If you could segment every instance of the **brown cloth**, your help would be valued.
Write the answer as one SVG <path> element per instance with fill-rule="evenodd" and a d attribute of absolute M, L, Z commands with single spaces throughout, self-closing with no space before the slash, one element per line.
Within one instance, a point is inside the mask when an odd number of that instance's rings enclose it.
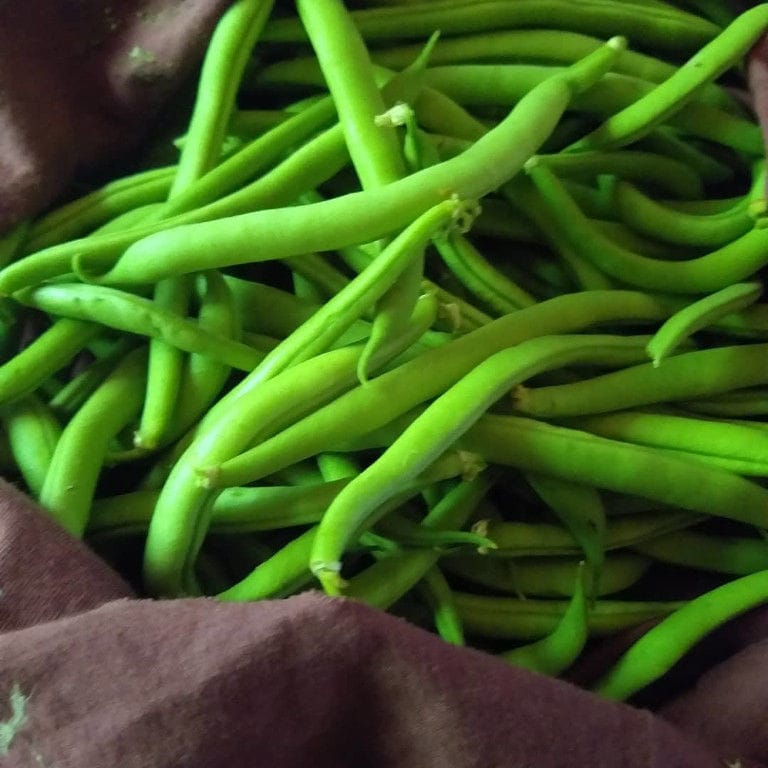
<path fill-rule="evenodd" d="M 76 171 L 107 160 L 139 141 L 148 124 L 147 118 L 161 106 L 181 80 L 199 62 L 217 18 L 231 0 L 0 0 L 0 234 L 16 221 L 39 211 L 62 191 Z"/>
<path fill-rule="evenodd" d="M 514 669 L 487 654 L 453 647 L 404 621 L 353 602 L 312 593 L 285 600 L 238 605 L 206 600 L 144 601 L 85 546 L 71 538 L 24 496 L 0 479 L 0 767 L 5 768 L 306 768 L 582 768 L 756 768 L 768 766 L 766 679 L 768 675 L 768 611 L 756 611 L 720 631 L 681 664 L 677 681 L 652 711 L 604 701 L 574 685 Z M 76 172 L 112 157 L 139 140 L 152 115 L 197 62 L 225 0 L 0 0 L 0 231 L 52 201 Z M 591 659 L 593 677 L 620 647 L 615 642 L 598 649 Z"/>
<path fill-rule="evenodd" d="M 15 768 L 219 768 L 494 768 L 723 768 L 728 765 L 755 768 L 768 754 L 764 727 L 764 644 L 756 644 L 709 675 L 702 685 L 668 708 L 680 731 L 649 712 L 602 700 L 570 684 L 513 668 L 485 653 L 451 647 L 432 634 L 356 602 L 311 593 L 284 600 L 232 605 L 208 599 L 161 601 L 131 599 L 130 589 L 84 546 L 67 535 L 15 489 L 0 482 L 0 765 Z"/>

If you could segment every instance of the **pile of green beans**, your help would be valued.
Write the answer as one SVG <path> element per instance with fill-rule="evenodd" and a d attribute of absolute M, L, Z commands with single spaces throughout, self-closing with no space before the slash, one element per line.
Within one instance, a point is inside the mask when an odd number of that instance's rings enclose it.
<path fill-rule="evenodd" d="M 743 59 L 768 26 L 768 4 L 735 16 L 728 3 L 661 0 L 442 0 L 359 2 L 349 10 L 341 0 L 235 0 L 210 40 L 184 139 L 101 187 L 69 200 L 0 236 L 0 460 L 4 469 L 60 524 L 113 562 L 143 593 L 158 597 L 207 595 L 230 601 L 282 598 L 313 587 L 405 616 L 455 644 L 472 644 L 512 664 L 555 676 L 566 672 L 594 639 L 653 621 L 657 622 L 596 684 L 601 695 L 626 699 L 662 675 L 707 632 L 768 599 L 768 307 L 760 301 L 768 251 L 765 150 L 743 78 Z M 680 569 L 691 571 L 688 592 L 678 587 Z"/>

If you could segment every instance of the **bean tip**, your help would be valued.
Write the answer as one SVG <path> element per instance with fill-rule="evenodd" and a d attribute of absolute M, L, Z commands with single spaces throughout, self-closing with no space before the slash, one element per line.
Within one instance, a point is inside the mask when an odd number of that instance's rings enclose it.
<path fill-rule="evenodd" d="M 312 573 L 319 581 L 325 593 L 332 596 L 341 596 L 343 588 L 347 586 L 347 582 L 340 576 L 341 566 L 341 561 L 321 561 L 319 560 L 310 562 L 310 569 Z"/>
<path fill-rule="evenodd" d="M 211 467 L 197 468 L 195 470 L 197 487 L 209 490 L 217 488 L 220 474 L 220 468 L 217 466 L 209 466 Z"/>
<path fill-rule="evenodd" d="M 617 51 L 622 51 L 627 49 L 628 43 L 626 37 L 622 36 L 613 36 L 607 41 L 606 45 L 611 48 Z"/>
<path fill-rule="evenodd" d="M 525 172 L 529 173 L 539 165 L 541 161 L 538 155 L 533 155 L 525 162 L 523 167 Z"/>

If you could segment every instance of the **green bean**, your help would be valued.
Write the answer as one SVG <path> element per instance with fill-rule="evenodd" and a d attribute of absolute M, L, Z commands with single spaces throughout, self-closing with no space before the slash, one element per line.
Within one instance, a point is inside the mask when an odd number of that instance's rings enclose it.
<path fill-rule="evenodd" d="M 57 283 L 46 285 L 20 292 L 15 296 L 22 302 L 51 313 L 79 320 L 89 320 L 115 329 L 153 338 L 161 338 L 181 350 L 204 354 L 241 370 L 253 370 L 265 356 L 261 352 L 221 335 L 204 330 L 199 324 L 162 309 L 149 300 L 135 295 L 109 288 L 71 283 Z"/>
<path fill-rule="evenodd" d="M 431 281 L 425 278 L 423 284 L 426 290 L 436 297 L 439 303 L 438 321 L 442 320 L 442 328 L 451 334 L 462 333 L 479 328 L 491 322 L 492 318 L 464 299 Z"/>
<path fill-rule="evenodd" d="M 600 47 L 605 40 L 575 32 L 552 29 L 527 29 L 523 30 L 500 30 L 438 40 L 430 57 L 430 65 L 474 63 L 490 60 L 502 62 L 533 62 L 570 64 Z M 612 71 L 655 82 L 661 82 L 675 72 L 674 66 L 657 58 L 626 50 L 617 59 Z M 272 63 L 261 69 L 255 76 L 257 83 L 288 82 L 307 82 L 309 73 L 313 73 L 310 82 L 315 82 L 316 60 L 311 57 L 299 57 Z M 406 68 L 421 52 L 422 46 L 418 44 L 371 50 L 371 56 L 378 65 L 395 70 Z M 730 98 L 717 87 L 711 89 L 712 97 L 724 106 L 730 104 Z"/>
<path fill-rule="evenodd" d="M 450 587 L 438 566 L 436 565 L 429 569 L 420 583 L 420 591 L 433 613 L 435 628 L 439 636 L 447 643 L 461 646 L 465 645 L 463 629 L 459 618 L 456 612 Z"/>
<path fill-rule="evenodd" d="M 680 261 L 700 255 L 700 250 L 671 245 L 644 237 L 618 221 L 606 221 L 594 219 L 589 223 L 610 242 L 627 252 L 658 261 Z"/>
<path fill-rule="evenodd" d="M 28 236 L 31 222 L 28 220 L 24 220 L 15 225 L 14 227 L 0 236 L 0 265 L 5 266 L 17 256 L 23 243 Z"/>
<path fill-rule="evenodd" d="M 669 311 L 659 299 L 628 291 L 580 292 L 556 298 L 503 317 L 378 377 L 364 387 L 359 387 L 260 445 L 217 466 L 203 459 L 196 459 L 197 470 L 220 485 L 240 485 L 268 475 L 284 466 L 382 426 L 420 403 L 438 395 L 490 355 L 537 335 L 560 333 L 582 329 L 596 323 L 621 318 L 649 319 L 669 316 Z"/>
<path fill-rule="evenodd" d="M 378 349 L 386 348 L 390 344 L 392 339 L 397 339 L 402 329 L 410 320 L 411 315 L 420 300 L 424 266 L 424 256 L 422 252 L 405 267 L 396 280 L 382 295 L 377 302 L 371 331 L 358 361 L 357 372 L 358 379 L 362 384 L 370 379 L 370 363 Z M 433 321 L 437 317 L 438 303 L 434 296 L 424 296 L 434 310 Z"/>
<path fill-rule="evenodd" d="M 239 137 L 244 140 L 252 140 L 285 122 L 293 111 L 289 108 L 285 110 L 253 109 L 237 109 L 231 116 L 228 128 L 228 132 Z"/>
<path fill-rule="evenodd" d="M 489 462 L 547 473 L 557 477 L 597 487 L 643 497 L 685 509 L 758 525 L 764 525 L 768 492 L 760 486 L 726 470 L 711 466 L 691 457 L 664 450 L 615 441 L 586 433 L 519 417 L 485 416 L 457 443 L 460 447 L 477 453 Z"/>
<path fill-rule="evenodd" d="M 668 616 L 639 639 L 599 681 L 595 690 L 600 695 L 611 699 L 624 700 L 663 675 L 692 647 L 710 632 L 730 619 L 765 602 L 768 597 L 768 571 L 761 571 L 734 580 L 696 597 Z"/>
<path fill-rule="evenodd" d="M 669 50 L 675 53 L 697 49 L 717 35 L 718 27 L 694 15 L 678 11 L 665 11 L 596 0 L 585 0 L 575 3 L 570 0 L 519 0 L 513 4 L 491 0 L 486 2 L 462 2 L 442 3 L 436 8 L 433 3 L 411 3 L 407 7 L 392 9 L 369 9 L 353 12 L 352 16 L 363 37 L 370 40 L 392 38 L 422 38 L 439 28 L 444 35 L 462 34 L 496 29 L 548 25 L 558 28 L 593 34 L 600 37 L 620 33 L 649 47 Z M 293 19 L 276 19 L 269 22 L 263 39 L 273 42 L 293 42 L 305 39 L 303 29 Z"/>
<path fill-rule="evenodd" d="M 526 29 L 522 30 L 500 30 L 465 36 L 444 38 L 437 43 L 430 58 L 432 65 L 491 60 L 514 62 L 570 63 L 598 48 L 604 42 L 600 38 L 570 31 L 555 29 Z M 654 57 L 627 50 L 618 57 L 613 68 L 614 72 L 633 76 L 654 82 L 662 82 L 675 72 L 675 66 Z M 418 54 L 419 46 L 408 45 L 374 50 L 372 56 L 377 64 L 400 70 Z"/>
<path fill-rule="evenodd" d="M 460 220 L 464 213 L 464 206 L 457 201 L 449 200 L 437 205 L 423 214 L 410 226 L 400 233 L 369 267 L 326 303 L 280 345 L 268 355 L 249 380 L 250 386 L 273 376 L 286 368 L 323 351 L 357 320 L 365 309 L 382 296 L 402 271 L 414 258 L 418 258 L 428 242 L 441 228 Z"/>
<path fill-rule="evenodd" d="M 69 319 L 59 319 L 24 349 L 0 367 L 0 402 L 7 403 L 32 392 L 57 371 L 69 363 L 99 332 L 99 327 L 93 324 Z"/>
<path fill-rule="evenodd" d="M 164 207 L 164 202 L 154 202 L 137 207 L 118 215 L 99 227 L 91 233 L 91 237 L 98 235 L 100 236 L 126 230 L 141 225 L 158 217 Z"/>
<path fill-rule="evenodd" d="M 718 159 L 692 143 L 681 138 L 674 128 L 661 126 L 653 130 L 645 136 L 643 140 L 637 143 L 637 149 L 649 151 L 682 161 L 700 176 L 705 185 L 713 185 L 733 181 L 735 170 L 732 165 Z"/>
<path fill-rule="evenodd" d="M 748 283 L 736 283 L 690 304 L 677 312 L 664 322 L 648 344 L 647 351 L 654 365 L 658 367 L 664 359 L 674 352 L 680 343 L 696 332 L 710 325 L 719 319 L 754 303 L 762 293 L 763 287 L 761 282 L 750 282 Z"/>
<path fill-rule="evenodd" d="M 695 215 L 708 215 L 724 213 L 728 211 L 732 211 L 737 208 L 747 208 L 747 201 L 742 195 L 737 197 L 721 198 L 716 198 L 708 200 L 681 200 L 665 199 L 659 202 L 665 206 L 684 213 Z"/>
<path fill-rule="evenodd" d="M 176 166 L 168 166 L 144 171 L 114 181 L 40 218 L 31 226 L 24 243 L 24 253 L 32 253 L 83 235 L 117 216 L 140 206 L 165 200 L 176 172 Z"/>
<path fill-rule="evenodd" d="M 731 243 L 704 256 L 676 262 L 670 262 L 641 256 L 613 243 L 595 228 L 579 209 L 562 184 L 544 164 L 532 162 L 526 166 L 530 177 L 540 193 L 550 215 L 572 247 L 582 256 L 588 259 L 611 277 L 642 288 L 680 293 L 698 293 L 715 291 L 750 276 L 768 262 L 768 233 L 756 228 Z"/>
<path fill-rule="evenodd" d="M 576 660 L 587 642 L 589 631 L 588 622 L 589 608 L 584 586 L 583 569 L 578 568 L 571 600 L 556 627 L 549 634 L 537 641 L 505 652 L 501 656 L 505 661 L 515 666 L 521 667 L 552 676 L 557 676 L 570 667 Z"/>
<path fill-rule="evenodd" d="M 766 344 L 747 344 L 686 352 L 667 359 L 657 368 L 651 363 L 634 366 L 590 379 L 563 385 L 530 389 L 518 387 L 515 393 L 515 409 L 519 412 L 546 418 L 604 413 L 633 407 L 726 393 L 739 388 L 768 383 L 768 373 L 763 364 L 763 357 L 768 349 Z"/>
<path fill-rule="evenodd" d="M 634 546 L 634 550 L 660 561 L 697 569 L 737 575 L 745 575 L 768 569 L 768 545 L 764 539 L 706 534 L 695 530 L 672 533 Z"/>
<path fill-rule="evenodd" d="M 481 520 L 472 529 L 494 541 L 497 547 L 487 553 L 486 558 L 525 557 L 575 555 L 580 554 L 580 546 L 570 532 L 563 528 L 547 524 Z M 608 552 L 641 543 L 700 522 L 701 516 L 690 512 L 680 511 L 667 512 L 644 512 L 629 514 L 609 521 L 606 532 L 605 547 Z"/>
<path fill-rule="evenodd" d="M 483 196 L 514 175 L 551 132 L 573 95 L 588 87 L 605 71 L 625 44 L 623 40 L 613 39 L 598 51 L 531 91 L 501 123 L 460 155 L 378 189 L 352 193 L 314 204 L 264 211 L 166 230 L 147 237 L 127 249 L 112 268 L 97 278 L 93 266 L 76 256 L 74 265 L 78 271 L 102 282 L 147 283 L 171 275 L 213 267 L 223 267 L 257 259 L 275 259 L 312 251 L 335 249 L 362 242 L 369 242 L 398 230 L 445 197 L 454 194 L 461 199 L 473 199 Z M 215 249 L 208 247 L 211 242 L 218 243 Z M 252 243 L 258 243 L 256 254 Z"/>
<path fill-rule="evenodd" d="M 310 485 L 239 487 L 225 489 L 216 499 L 212 508 L 211 533 L 233 533 L 237 534 L 273 530 L 311 524 L 318 522 L 327 506 L 349 480 L 341 480 Z M 159 490 L 141 490 L 121 495 L 94 500 L 88 524 L 89 533 L 97 534 L 108 532 L 121 534 L 147 531 L 154 507 L 159 494 Z"/>
<path fill-rule="evenodd" d="M 328 509 L 320 525 L 313 549 L 311 567 L 328 593 L 339 594 L 338 576 L 341 556 L 351 538 L 374 523 L 371 513 L 464 433 L 489 406 L 519 382 L 538 373 L 575 362 L 608 363 L 623 359 L 632 359 L 638 339 L 604 336 L 557 336 L 533 339 L 489 357 L 437 399 L 395 442 L 384 454 L 350 483 Z"/>
<path fill-rule="evenodd" d="M 530 471 L 525 477 L 537 494 L 555 514 L 579 543 L 583 551 L 587 563 L 590 567 L 588 592 L 592 597 L 601 582 L 605 553 L 605 542 L 607 521 L 605 508 L 599 493 L 591 487 Z"/>
<path fill-rule="evenodd" d="M 303 362 L 265 382 L 257 398 L 244 399 L 237 410 L 231 413 L 232 422 L 224 428 L 228 439 L 240 445 L 268 435 L 310 412 L 353 384 L 360 349 L 347 347 L 320 355 Z M 210 493 L 195 482 L 195 472 L 181 461 L 188 451 L 197 448 L 202 440 L 191 439 L 179 456 L 165 489 L 164 494 L 177 493 L 170 490 L 177 481 L 184 490 L 176 498 L 173 507 L 158 518 L 157 511 L 153 517 L 152 527 L 162 523 L 169 526 L 172 533 L 170 540 L 176 558 L 186 554 L 176 549 L 176 537 L 185 538 L 195 533 L 176 525 L 176 516 L 184 520 L 190 514 L 185 504 L 193 508 L 198 515 L 200 507 L 208 503 Z M 408 347 L 423 331 L 423 326 L 415 324 L 401 340 L 402 347 Z M 210 414 L 204 421 L 201 431 L 204 439 Z M 393 352 L 390 350 L 378 350 L 379 355 Z M 189 480 L 176 480 L 180 476 Z M 290 397 L 286 397 L 286 391 L 290 392 Z M 372 361 L 375 366 L 379 361 Z"/>
<path fill-rule="evenodd" d="M 242 580 L 216 597 L 226 601 L 235 601 L 254 600 L 284 596 L 308 583 L 313 578 L 308 566 L 309 554 L 317 529 L 316 525 L 301 534 L 256 568 Z M 427 483 L 453 476 L 462 469 L 455 452 L 438 460 L 424 477 Z"/>
<path fill-rule="evenodd" d="M 401 178 L 405 171 L 400 148 L 395 133 L 378 128 L 374 118 L 385 110 L 384 102 L 376 85 L 372 65 L 364 43 L 349 14 L 340 0 L 298 0 L 297 11 L 314 49 L 325 79 L 336 106 L 352 161 L 364 189 L 374 188 Z"/>
<path fill-rule="evenodd" d="M 228 275 L 224 275 L 225 282 L 233 294 L 237 309 L 242 318 L 243 325 L 245 329 L 283 338 L 288 335 L 313 315 L 319 306 L 299 299 L 293 294 L 263 283 L 245 280 Z"/>
<path fill-rule="evenodd" d="M 756 466 L 754 474 L 763 474 L 768 466 L 768 437 L 750 426 L 666 414 L 626 411 L 569 419 L 566 425 L 612 439 L 686 452 L 701 458 L 714 457 Z"/>
<path fill-rule="evenodd" d="M 535 640 L 553 632 L 568 607 L 568 602 L 559 600 L 543 600 L 488 597 L 454 591 L 454 599 L 460 617 L 468 634 L 505 639 Z M 679 601 L 628 601 L 598 600 L 591 607 L 587 622 L 590 636 L 609 635 L 667 615 L 680 608 L 683 603 Z"/>
<path fill-rule="evenodd" d="M 146 348 L 131 351 L 124 360 L 77 412 L 65 427 L 54 451 L 39 497 L 40 504 L 71 534 L 80 537 L 84 532 L 96 485 L 109 443 L 138 414 L 143 398 L 143 381 L 146 374 Z"/>
<path fill-rule="evenodd" d="M 177 439 L 187 431 L 208 409 L 222 390 L 231 372 L 231 367 L 207 355 L 194 353 L 189 356 L 181 379 L 178 398 L 173 407 L 172 415 L 168 422 L 164 441 Z M 198 323 L 203 330 L 229 338 L 238 338 L 240 329 L 234 298 L 227 284 L 218 272 L 212 271 L 197 277 L 200 305 Z M 141 427 L 133 439 L 137 447 L 147 447 L 147 435 L 141 432 Z"/>
<path fill-rule="evenodd" d="M 48 404 L 55 414 L 62 418 L 67 418 L 79 409 L 87 398 L 91 395 L 128 352 L 138 344 L 138 340 L 130 337 L 118 339 L 112 348 L 101 357 L 97 358 L 87 369 L 70 380 L 49 400 Z"/>
<path fill-rule="evenodd" d="M 308 140 L 316 131 L 326 127 L 336 114 L 332 100 L 326 98 L 287 119 L 272 130 L 255 139 L 179 194 L 167 204 L 164 213 L 167 217 L 189 211 L 201 206 L 215 205 L 218 199 L 233 192 L 241 185 L 251 180 L 261 171 L 267 168 L 297 143 Z"/>
<path fill-rule="evenodd" d="M 203 62 L 198 89 L 185 143 L 182 149 L 178 168 L 170 194 L 171 200 L 178 190 L 183 189 L 201 177 L 218 163 L 225 132 L 235 105 L 236 92 L 252 48 L 268 20 L 273 6 L 272 0 L 237 0 L 223 15 L 217 24 L 211 39 Z"/>
<path fill-rule="evenodd" d="M 157 445 L 168 430 L 174 405 L 179 395 L 184 359 L 182 351 L 161 337 L 154 336 L 150 341 L 145 398 L 135 442 L 137 447 L 152 449 Z M 176 278 L 170 278 L 159 282 L 155 285 L 153 293 L 153 308 L 183 321 L 186 317 L 192 293 L 194 279 L 192 275 L 183 275 Z"/>
<path fill-rule="evenodd" d="M 685 198 L 694 198 L 703 196 L 703 185 L 700 177 L 684 163 L 653 153 L 625 150 L 614 152 L 582 152 L 575 154 L 538 155 L 536 161 L 545 165 L 554 173 L 589 182 L 599 174 L 610 174 L 625 179 L 636 180 L 674 195 Z"/>
<path fill-rule="evenodd" d="M 38 497 L 62 431 L 61 426 L 50 408 L 34 394 L 29 394 L 0 411 L 0 420 L 7 436 L 13 458 L 32 496 Z"/>
<path fill-rule="evenodd" d="M 684 410 L 716 416 L 730 417 L 761 416 L 768 415 L 768 387 L 754 387 L 735 391 L 716 397 L 698 397 L 692 400 L 687 400 L 679 404 Z"/>
<path fill-rule="evenodd" d="M 186 139 L 182 147 L 176 174 L 168 196 L 171 201 L 202 177 L 218 163 L 226 128 L 234 108 L 236 91 L 251 49 L 272 11 L 273 0 L 238 0 L 222 17 L 216 26 L 204 59 L 195 102 Z M 178 397 L 184 359 L 182 352 L 163 338 L 155 336 L 150 341 L 146 394 L 137 437 L 137 446 L 154 447 L 168 430 L 174 403 Z M 182 317 L 186 315 L 192 291 L 192 278 L 181 276 L 158 282 L 153 293 L 157 307 Z"/>
<path fill-rule="evenodd" d="M 436 244 L 439 252 L 445 263 L 471 293 L 475 294 L 486 305 L 492 308 L 500 315 L 515 311 L 522 307 L 534 305 L 536 299 L 488 262 L 469 240 L 459 235 L 453 235 Z"/>
<path fill-rule="evenodd" d="M 545 557 L 514 559 L 479 556 L 459 555 L 444 557 L 440 563 L 446 572 L 496 591 L 508 592 L 523 598 L 527 596 L 540 596 L 553 597 L 572 596 L 574 592 L 573 574 L 579 562 L 571 558 Z M 622 591 L 637 582 L 649 568 L 650 560 L 627 552 L 607 556 L 602 567 L 601 577 L 593 594 L 597 597 Z M 590 591 L 588 575 L 585 571 L 585 580 L 580 586 Z"/>
<path fill-rule="evenodd" d="M 381 520 L 377 526 L 376 530 L 404 547 L 415 548 L 432 548 L 442 550 L 458 547 L 469 547 L 493 549 L 495 545 L 490 539 L 472 531 L 450 530 L 434 530 L 426 527 L 400 514 L 391 514 Z M 441 497 L 439 489 L 433 488 L 437 501 L 429 506 L 435 506 Z M 424 494 L 431 489 L 425 489 Z"/>
<path fill-rule="evenodd" d="M 226 590 L 216 595 L 217 600 L 239 602 L 284 597 L 308 584 L 312 578 L 307 565 L 307 554 L 315 537 L 316 526 L 300 534 L 259 565 L 246 577 Z"/>
<path fill-rule="evenodd" d="M 388 608 L 413 587 L 438 561 L 440 553 L 433 550 L 413 550 L 401 552 L 381 560 L 350 579 L 344 592 L 347 597 L 357 599 L 380 608 Z M 421 524 L 424 528 L 439 531 L 462 527 L 491 487 L 494 480 L 488 473 L 482 473 L 473 479 L 457 483 L 430 511 Z M 309 561 L 311 546 L 307 549 L 305 564 Z"/>
<path fill-rule="evenodd" d="M 479 123 L 469 112 L 456 102 L 438 90 L 422 84 L 421 88 L 412 104 L 417 125 L 425 131 L 433 131 L 463 140 L 475 141 L 488 130 Z"/>
<path fill-rule="evenodd" d="M 553 224 L 553 218 L 545 206 L 542 206 L 531 185 L 520 179 L 504 186 L 501 191 L 505 198 L 515 207 L 531 219 L 542 233 L 552 248 L 563 260 L 573 275 L 577 285 L 582 290 L 611 290 L 614 286 L 613 282 L 585 258 Z"/>
<path fill-rule="evenodd" d="M 426 84 L 441 91 L 465 106 L 508 106 L 517 102 L 531 89 L 562 68 L 539 65 L 511 65 L 463 64 L 431 68 L 425 75 Z M 667 123 L 682 133 L 721 144 L 754 157 L 762 156 L 762 141 L 760 129 L 752 122 L 701 101 L 689 101 L 685 110 L 671 116 Z M 609 72 L 589 90 L 573 100 L 568 109 L 602 117 L 611 116 L 629 108 L 640 100 L 650 98 L 658 86 L 639 79 Z M 614 145 L 594 145 L 582 149 L 611 149 Z"/>
<path fill-rule="evenodd" d="M 683 213 L 671 210 L 666 206 L 651 199 L 642 192 L 626 182 L 619 181 L 614 188 L 615 202 L 621 219 L 632 228 L 641 233 L 673 244 L 715 247 L 722 246 L 746 234 L 751 228 L 753 223 L 746 210 L 740 208 L 723 213 L 706 216 Z"/>
<path fill-rule="evenodd" d="M 327 262 L 321 255 L 308 253 L 300 256 L 290 257 L 282 261 L 286 266 L 293 271 L 295 275 L 299 276 L 315 289 L 319 295 L 318 303 L 322 303 L 327 297 L 331 297 L 340 291 L 349 283 L 349 279 L 340 271 Z"/>
<path fill-rule="evenodd" d="M 649 94 L 607 120 L 597 129 L 575 144 L 573 148 L 578 150 L 621 146 L 634 141 L 650 128 L 666 120 L 685 106 L 703 85 L 715 80 L 748 53 L 768 24 L 768 5 L 758 5 L 740 15 L 712 41 L 708 43 L 666 80 L 660 84 Z"/>
<path fill-rule="evenodd" d="M 176 225 L 243 213 L 254 208 L 292 203 L 302 193 L 317 186 L 332 176 L 349 161 L 340 128 L 336 126 L 317 136 L 298 149 L 277 166 L 242 189 L 207 205 L 159 222 L 151 222 L 126 231 L 96 237 L 84 238 L 48 248 L 17 261 L 0 271 L 0 293 L 9 293 L 71 272 L 72 258 L 112 261 L 129 245 L 146 236 Z"/>

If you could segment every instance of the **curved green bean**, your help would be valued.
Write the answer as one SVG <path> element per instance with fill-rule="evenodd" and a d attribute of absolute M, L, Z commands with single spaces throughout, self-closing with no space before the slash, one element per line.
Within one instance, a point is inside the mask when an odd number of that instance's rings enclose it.
<path fill-rule="evenodd" d="M 6 403 L 33 392 L 47 379 L 66 365 L 100 333 L 99 325 L 64 318 L 58 320 L 20 352 L 0 367 L 0 402 Z"/>
<path fill-rule="evenodd" d="M 216 485 L 242 485 L 270 474 L 278 469 L 383 426 L 421 403 L 438 395 L 492 354 L 533 337 L 579 330 L 597 323 L 620 319 L 650 320 L 669 316 L 671 310 L 659 298 L 628 291 L 587 291 L 555 298 L 498 319 L 377 377 L 366 386 L 357 388 L 272 438 L 242 454 L 217 465 L 201 457 L 195 460 L 196 470 Z"/>
<path fill-rule="evenodd" d="M 601 126 L 574 145 L 574 150 L 623 145 L 634 141 L 646 131 L 680 110 L 690 101 L 701 86 L 715 80 L 748 53 L 768 25 L 768 5 L 761 4 L 746 11 L 734 19 L 732 23 L 709 42 L 667 79 L 646 96 L 608 119 Z"/>
<path fill-rule="evenodd" d="M 535 158 L 525 166 L 529 176 L 538 190 L 550 216 L 560 229 L 570 244 L 580 255 L 589 260 L 607 274 L 625 283 L 648 289 L 679 293 L 698 293 L 715 291 L 749 277 L 768 262 L 768 231 L 754 229 L 731 243 L 704 256 L 673 262 L 641 256 L 617 245 L 595 228 L 579 209 L 563 185 L 546 165 L 536 162 Z"/>
<path fill-rule="evenodd" d="M 768 571 L 761 571 L 734 580 L 696 597 L 672 613 L 642 636 L 599 681 L 595 690 L 600 695 L 611 699 L 624 700 L 665 674 L 689 649 L 710 632 L 730 619 L 768 600 Z"/>
<path fill-rule="evenodd" d="M 552 632 L 535 642 L 515 648 L 502 654 L 501 658 L 510 664 L 552 676 L 560 675 L 574 663 L 586 644 L 589 632 L 588 622 L 589 608 L 584 582 L 583 569 L 579 567 L 575 580 L 575 584 L 570 602 L 557 625 Z"/>
<path fill-rule="evenodd" d="M 72 535 L 81 537 L 85 529 L 96 485 L 110 441 L 135 418 L 142 404 L 147 352 L 146 347 L 130 352 L 124 360 L 86 402 L 65 427 L 55 449 L 39 495 L 39 503 Z"/>
<path fill-rule="evenodd" d="M 764 286 L 759 282 L 733 284 L 711 295 L 704 297 L 680 310 L 665 321 L 647 345 L 647 352 L 654 366 L 658 367 L 664 359 L 674 352 L 678 345 L 694 333 L 716 322 L 720 318 L 747 307 L 755 302 L 761 295 Z"/>
<path fill-rule="evenodd" d="M 426 210 L 452 195 L 471 200 L 487 194 L 515 174 L 552 131 L 573 95 L 587 88 L 607 69 L 626 42 L 614 38 L 595 53 L 546 81 L 529 93 L 503 121 L 460 155 L 380 188 L 349 194 L 314 204 L 263 211 L 199 224 L 176 227 L 152 235 L 130 246 L 107 272 L 98 275 L 88 261 L 75 255 L 74 267 L 83 275 L 93 280 L 125 284 L 153 282 L 167 276 L 214 267 L 222 267 L 259 259 L 276 259 L 313 251 L 330 250 L 377 239 L 400 229 Z"/>
<path fill-rule="evenodd" d="M 714 214 L 707 216 L 681 213 L 670 209 L 663 204 L 655 201 L 628 183 L 620 181 L 614 186 L 614 198 L 619 215 L 624 222 L 640 233 L 652 237 L 674 244 L 695 246 L 720 247 L 744 235 L 752 228 L 753 222 L 745 209 L 739 208 L 720 214 Z"/>
<path fill-rule="evenodd" d="M 351 482 L 330 506 L 320 524 L 313 548 L 311 567 L 328 593 L 339 594 L 338 574 L 341 567 L 341 556 L 350 540 L 375 522 L 371 513 L 462 435 L 490 405 L 521 381 L 543 371 L 577 362 L 603 364 L 636 357 L 637 339 L 605 336 L 550 336 L 527 341 L 489 357 L 432 403 L 376 461 Z"/>
<path fill-rule="evenodd" d="M 50 407 L 34 394 L 16 400 L 13 404 L 0 410 L 0 420 L 8 440 L 12 457 L 21 474 L 26 485 L 32 495 L 38 497 L 40 493 L 57 444 L 62 432 L 62 428 Z"/>

